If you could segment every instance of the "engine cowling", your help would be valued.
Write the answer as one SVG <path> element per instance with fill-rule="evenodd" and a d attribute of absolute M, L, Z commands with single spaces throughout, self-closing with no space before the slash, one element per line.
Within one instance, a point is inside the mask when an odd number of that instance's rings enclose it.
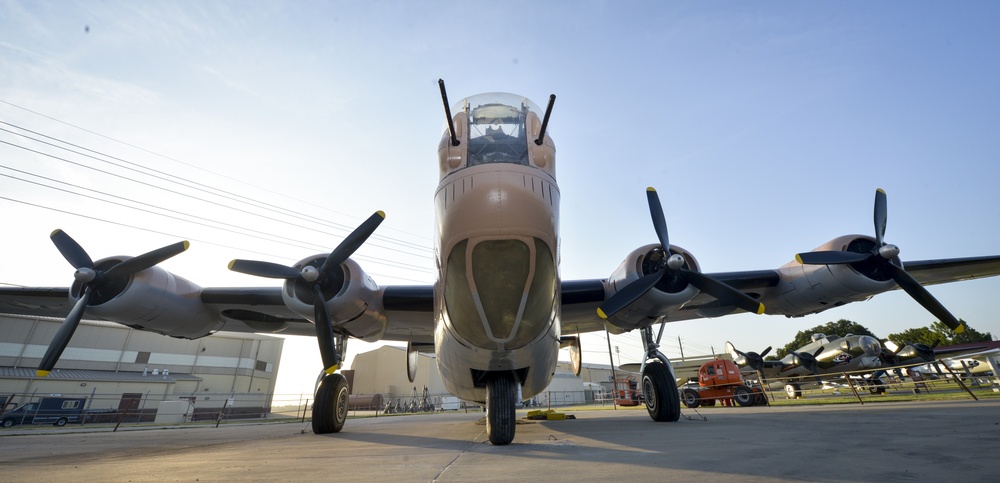
<path fill-rule="evenodd" d="M 779 268 L 780 279 L 778 297 L 765 302 L 769 313 L 778 313 L 790 316 L 803 316 L 852 302 L 866 300 L 875 295 L 895 288 L 896 284 L 891 277 L 877 266 L 868 262 L 839 265 L 803 265 L 795 260 Z M 873 237 L 862 235 L 846 235 L 834 239 L 818 247 L 812 251 L 849 251 L 859 253 L 868 253 L 874 246 L 876 241 Z M 898 266 L 903 266 L 897 256 L 891 261 Z"/>
<path fill-rule="evenodd" d="M 335 328 L 359 339 L 373 341 L 380 339 L 386 328 L 386 320 L 378 293 L 378 286 L 361 268 L 354 260 L 347 259 L 333 275 L 337 279 L 330 282 L 323 294 L 328 312 Z M 308 320 L 314 320 L 314 302 L 315 296 L 312 286 L 301 280 L 289 280 L 284 283 L 282 298 L 288 308 Z M 293 266 L 299 270 L 308 265 L 319 268 L 327 258 L 328 254 L 320 254 L 302 260 Z"/>
<path fill-rule="evenodd" d="M 661 314 L 668 308 L 682 305 L 696 296 L 699 290 L 668 272 L 651 290 L 624 309 L 609 317 L 606 325 L 611 333 L 619 333 L 650 325 L 656 321 L 657 314 Z M 606 297 L 610 297 L 629 284 L 654 271 L 664 254 L 659 244 L 650 244 L 639 248 L 630 253 L 608 280 Z M 701 272 L 700 266 L 695 258 L 689 251 L 674 245 L 670 245 L 670 253 L 682 255 L 685 269 Z"/>
<path fill-rule="evenodd" d="M 221 329 L 224 322 L 204 306 L 200 297 L 201 287 L 183 278 L 154 265 L 93 294 L 87 309 L 88 316 L 113 321 L 141 330 L 150 331 L 173 337 L 193 339 L 203 337 Z M 94 265 L 101 269 L 107 269 L 130 257 L 119 256 L 98 260 Z M 82 285 L 78 280 L 70 287 L 69 296 L 74 303 L 80 298 Z"/>

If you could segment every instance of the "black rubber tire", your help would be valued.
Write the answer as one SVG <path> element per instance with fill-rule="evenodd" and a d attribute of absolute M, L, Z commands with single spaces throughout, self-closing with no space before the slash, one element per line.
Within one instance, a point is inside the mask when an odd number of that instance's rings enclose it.
<path fill-rule="evenodd" d="M 869 386 L 868 388 L 871 395 L 875 395 L 884 394 L 886 391 L 886 386 L 881 380 L 877 379 L 872 379 L 874 380 L 869 381 Z"/>
<path fill-rule="evenodd" d="M 67 418 L 59 418 L 54 422 L 54 426 L 61 427 L 65 426 L 68 422 Z"/>
<path fill-rule="evenodd" d="M 489 441 L 494 445 L 506 445 L 511 443 L 514 437 L 516 428 L 516 411 L 515 406 L 517 398 L 517 384 L 512 373 L 498 373 L 487 382 L 486 409 L 486 430 Z"/>
<path fill-rule="evenodd" d="M 735 388 L 733 398 L 736 403 L 737 404 L 742 407 L 746 407 L 751 406 L 754 404 L 756 398 L 751 389 L 744 386 L 740 386 Z"/>
<path fill-rule="evenodd" d="M 802 397 L 802 392 L 799 385 L 795 383 L 790 383 L 785 386 L 786 395 L 787 395 L 789 399 L 797 399 Z"/>
<path fill-rule="evenodd" d="M 760 406 L 764 406 L 768 404 L 767 396 L 764 392 L 758 388 L 754 390 L 755 394 L 755 400 L 754 405 Z"/>
<path fill-rule="evenodd" d="M 680 416 L 680 398 L 676 383 L 667 367 L 661 361 L 655 360 L 646 364 L 642 376 L 642 387 L 645 405 L 650 416 L 655 422 L 676 422 Z"/>
<path fill-rule="evenodd" d="M 11 427 L 15 425 L 15 420 L 12 418 L 6 418 L 0 424 L 2 427 L 7 428 Z"/>
<path fill-rule="evenodd" d="M 701 403 L 701 399 L 699 393 L 695 389 L 687 388 L 682 391 L 682 400 L 685 406 L 689 408 L 697 408 Z"/>
<path fill-rule="evenodd" d="M 347 381 L 343 375 L 336 373 L 324 377 L 317 391 L 312 413 L 312 429 L 315 434 L 325 434 L 336 433 L 341 431 L 347 418 L 349 397 L 349 391 Z"/>

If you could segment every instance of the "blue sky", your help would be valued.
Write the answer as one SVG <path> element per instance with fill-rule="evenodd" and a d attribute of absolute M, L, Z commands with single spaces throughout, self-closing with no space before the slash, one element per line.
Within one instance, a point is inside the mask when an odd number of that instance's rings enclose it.
<path fill-rule="evenodd" d="M 444 120 L 435 80 L 445 78 L 452 101 L 481 92 L 512 91 L 543 105 L 551 92 L 558 96 L 551 122 L 562 198 L 562 275 L 567 279 L 607 277 L 633 248 L 655 240 L 645 201 L 646 186 L 658 188 L 674 243 L 693 251 L 706 272 L 774 268 L 842 233 L 872 234 L 873 191 L 884 187 L 890 204 L 886 240 L 900 246 L 904 260 L 998 254 L 1000 152 L 999 6 L 994 2 L 478 2 L 242 2 L 0 2 L 0 120 L 150 168 L 305 215 L 294 227 L 256 209 L 237 211 L 217 207 L 223 200 L 179 187 L 173 192 L 135 183 L 22 149 L 26 147 L 135 178 L 145 177 L 0 131 L 0 157 L 0 197 L 6 224 L 0 284 L 67 286 L 73 271 L 46 239 L 53 228 L 64 228 L 96 257 L 139 253 L 186 238 L 193 248 L 161 266 L 205 286 L 265 285 L 270 282 L 226 271 L 231 258 L 253 258 L 288 263 L 334 247 L 346 230 L 380 208 L 389 215 L 375 238 L 357 256 L 379 284 L 431 283 L 436 150 Z M 930 323 L 934 318 L 900 292 L 802 319 L 746 315 L 670 324 L 666 337 L 685 340 L 687 354 L 719 350 L 727 339 L 748 350 L 786 344 L 797 331 L 841 318 L 855 319 L 881 336 Z M 12 168 L 88 188 L 203 217 L 284 238 L 270 241 L 103 203 L 16 180 Z M 977 329 L 1000 334 L 993 304 L 1000 278 L 930 288 L 946 306 Z M 633 337 L 615 338 L 625 363 L 641 354 Z M 606 362 L 604 340 L 593 336 L 585 360 Z M 312 377 L 319 362 L 289 360 L 284 364 Z M 309 340 L 290 342 L 288 353 L 315 350 Z"/>

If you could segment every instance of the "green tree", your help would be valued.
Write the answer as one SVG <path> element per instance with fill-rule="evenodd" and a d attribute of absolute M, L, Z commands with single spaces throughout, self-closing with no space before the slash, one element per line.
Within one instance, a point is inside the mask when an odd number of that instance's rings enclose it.
<path fill-rule="evenodd" d="M 843 337 L 849 334 L 858 335 L 868 335 L 878 338 L 872 332 L 862 325 L 846 319 L 840 319 L 840 320 L 817 326 L 807 330 L 798 332 L 792 341 L 776 351 L 776 356 L 781 359 L 790 352 L 795 351 L 810 342 L 812 334 L 821 333 L 827 335 L 837 335 Z"/>
<path fill-rule="evenodd" d="M 887 337 L 897 344 L 910 343 L 923 343 L 931 346 L 936 342 L 943 346 L 968 343 L 983 342 L 995 340 L 990 332 L 981 333 L 969 326 L 963 319 L 958 320 L 965 326 L 965 331 L 959 335 L 955 333 L 943 323 L 936 321 L 929 326 L 911 329 L 895 334 L 891 334 Z"/>

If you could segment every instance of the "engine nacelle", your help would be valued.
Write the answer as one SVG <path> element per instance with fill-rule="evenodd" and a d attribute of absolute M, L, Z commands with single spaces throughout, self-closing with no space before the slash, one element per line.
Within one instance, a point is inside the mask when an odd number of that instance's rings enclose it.
<path fill-rule="evenodd" d="M 872 263 L 866 262 L 838 265 L 805 265 L 793 261 L 778 269 L 780 277 L 777 293 L 779 297 L 764 301 L 769 313 L 778 313 L 790 316 L 801 316 L 820 312 L 827 309 L 853 302 L 866 300 L 875 295 L 895 288 L 896 284 L 889 275 Z M 846 235 L 834 239 L 818 247 L 812 251 L 848 251 L 860 253 L 868 253 L 876 243 L 873 237 L 862 235 Z M 902 266 L 898 258 L 893 258 L 893 263 Z"/>
<path fill-rule="evenodd" d="M 663 313 L 667 308 L 679 306 L 694 298 L 700 291 L 667 272 L 656 286 L 630 305 L 607 319 L 608 330 L 615 334 L 647 326 L 657 321 L 657 314 Z M 658 244 L 651 244 L 639 248 L 630 253 L 608 280 L 606 297 L 610 297 L 629 284 L 652 272 L 665 254 Z M 670 248 L 671 254 L 680 254 L 684 259 L 684 269 L 700 271 L 700 266 L 692 254 L 683 248 L 671 244 Z"/>
<path fill-rule="evenodd" d="M 356 262 L 350 259 L 340 265 L 341 270 L 334 273 L 335 280 L 328 284 L 328 289 L 323 294 L 327 309 L 334 327 L 338 330 L 345 332 L 352 337 L 368 341 L 374 341 L 380 339 L 386 328 L 387 323 L 378 293 L 378 287 Z M 300 280 L 285 282 L 282 292 L 283 301 L 289 309 L 309 320 L 314 320 L 314 302 L 315 294 L 312 286 Z M 320 254 L 302 260 L 293 267 L 300 270 L 308 264 L 318 268 L 324 263 L 328 255 Z"/>
<path fill-rule="evenodd" d="M 154 332 L 173 337 L 192 339 L 203 337 L 220 329 L 224 322 L 204 306 L 200 297 L 201 287 L 183 278 L 158 267 L 154 266 L 119 281 L 92 296 L 86 312 L 88 317 L 94 317 L 119 323 L 141 330 Z M 106 269 L 130 257 L 110 257 L 98 261 L 95 266 Z M 75 282 L 69 292 L 70 298 L 76 303 L 81 293 L 81 282 Z"/>

